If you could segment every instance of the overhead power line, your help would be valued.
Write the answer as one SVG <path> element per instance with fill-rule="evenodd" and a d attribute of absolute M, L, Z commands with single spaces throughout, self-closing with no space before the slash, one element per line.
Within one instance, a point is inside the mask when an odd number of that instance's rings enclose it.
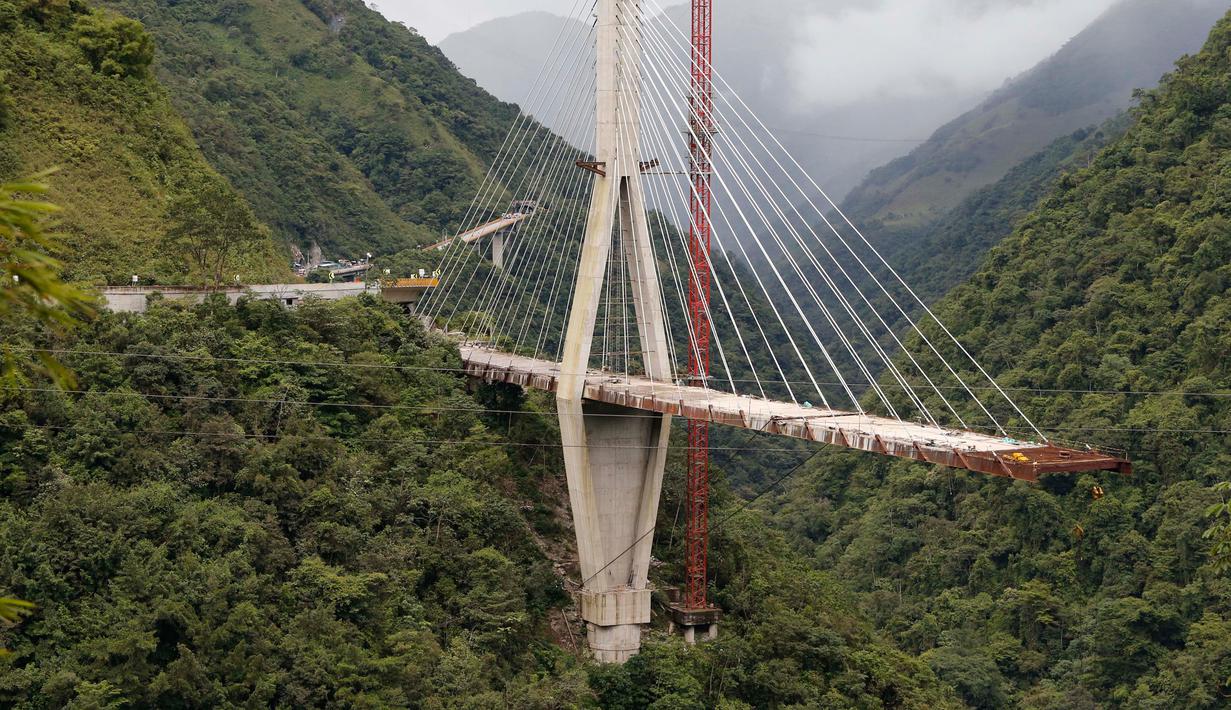
<path fill-rule="evenodd" d="M 192 437 L 228 439 L 282 440 L 287 439 L 317 441 L 335 441 L 339 443 L 397 443 L 439 446 L 469 446 L 556 449 L 573 448 L 566 445 L 556 443 L 440 439 L 417 440 L 404 437 L 346 437 L 334 435 L 285 433 L 279 434 L 268 434 L 241 432 L 217 432 L 178 430 L 138 429 L 117 427 L 126 433 L 159 436 Z M 18 431 L 25 429 L 77 432 L 89 434 L 110 435 L 116 433 L 111 429 L 65 425 L 33 424 L 25 425 L 0 424 L 0 428 Z M 782 447 L 711 447 L 711 451 L 742 452 L 773 452 L 782 453 L 797 452 L 798 448 Z M 613 445 L 604 449 L 658 450 L 657 446 Z M 668 448 L 683 451 L 689 447 L 672 444 Z"/>
<path fill-rule="evenodd" d="M 823 444 L 807 457 L 778 478 L 766 485 L 751 498 L 746 500 L 734 511 L 726 516 L 716 525 L 710 531 L 715 532 L 720 530 L 731 520 L 744 511 L 755 502 L 796 473 L 828 447 L 828 444 Z M 582 582 L 583 587 L 616 562 L 635 548 L 644 540 L 655 532 L 656 528 L 652 528 L 642 534 L 623 550 L 614 556 L 599 569 Z"/>
<path fill-rule="evenodd" d="M 435 372 L 449 374 L 468 374 L 466 368 L 366 363 L 339 361 L 312 361 L 280 359 L 245 358 L 209 355 L 193 355 L 174 353 L 147 353 L 68 349 L 64 348 L 34 348 L 9 346 L 8 349 L 17 352 L 43 353 L 62 356 L 92 356 L 125 357 L 211 362 L 281 365 L 304 367 L 329 367 L 340 368 Z M 1137 389 L 1127 390 L 1026 387 L 1010 387 L 1000 386 L 1001 390 L 1020 393 L 1053 394 L 1156 396 L 1174 396 L 1224 398 L 1231 398 L 1231 391 L 1141 390 Z M 994 387 L 970 385 L 970 389 L 985 391 L 996 391 Z M 821 380 L 816 383 L 823 386 L 839 386 L 841 382 Z M 953 390 L 967 389 L 956 385 L 937 385 L 940 389 Z M 733 382 L 746 383 L 757 381 L 751 378 L 734 378 Z M 791 384 L 810 384 L 812 381 L 788 380 L 784 381 Z M 849 383 L 853 387 L 858 386 L 866 388 L 867 384 Z"/>
<path fill-rule="evenodd" d="M 309 406 L 309 407 L 403 411 L 425 414 L 450 413 L 493 414 L 516 416 L 531 416 L 555 418 L 559 415 L 553 411 L 544 412 L 483 407 L 445 407 L 429 405 L 406 405 L 319 401 L 271 398 L 226 397 L 206 395 L 188 395 L 153 393 L 143 393 L 138 391 L 77 389 L 69 390 L 50 387 L 0 387 L 0 391 L 11 391 L 35 393 L 137 397 L 150 400 L 195 401 L 226 403 Z M 1141 433 L 1183 433 L 1216 434 L 1231 433 L 1231 430 L 1213 429 L 1147 428 L 1115 427 L 1083 427 L 1060 425 L 1043 425 L 1049 431 L 1114 432 Z M 639 412 L 631 414 L 609 413 L 587 413 L 586 417 L 644 419 L 657 417 L 657 413 Z M 1032 431 L 1030 427 L 1006 426 L 1011 431 Z"/>

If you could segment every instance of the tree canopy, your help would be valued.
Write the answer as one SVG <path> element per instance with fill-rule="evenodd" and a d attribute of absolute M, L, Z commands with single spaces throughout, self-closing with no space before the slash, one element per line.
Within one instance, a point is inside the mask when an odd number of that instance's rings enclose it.
<path fill-rule="evenodd" d="M 1231 337 L 1226 327 L 1231 312 L 1231 16 L 1216 25 L 1202 53 L 1183 59 L 1156 91 L 1144 93 L 1126 131 L 1085 164 L 1068 171 L 973 275 L 936 306 L 940 317 L 1043 428 L 1058 440 L 1094 443 L 1125 451 L 1135 464 L 1133 477 L 1050 476 L 1035 487 L 907 463 L 872 460 L 847 454 L 823 455 L 774 505 L 774 518 L 825 567 L 831 567 L 859 593 L 861 607 L 905 650 L 918 654 L 973 707 L 1222 707 L 1228 694 L 1231 583 L 1226 574 L 1226 472 L 1231 464 Z M 1012 412 L 998 411 L 1007 427 L 1025 427 Z"/>

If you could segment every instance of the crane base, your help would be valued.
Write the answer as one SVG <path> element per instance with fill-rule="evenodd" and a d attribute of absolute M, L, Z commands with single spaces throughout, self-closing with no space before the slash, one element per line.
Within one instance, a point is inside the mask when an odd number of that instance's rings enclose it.
<path fill-rule="evenodd" d="M 718 607 L 692 608 L 686 608 L 679 604 L 673 603 L 668 605 L 669 619 L 669 625 L 668 629 L 670 633 L 679 633 L 683 636 L 686 643 L 691 644 L 706 640 L 713 640 L 717 638 L 718 624 L 721 618 L 722 612 Z"/>

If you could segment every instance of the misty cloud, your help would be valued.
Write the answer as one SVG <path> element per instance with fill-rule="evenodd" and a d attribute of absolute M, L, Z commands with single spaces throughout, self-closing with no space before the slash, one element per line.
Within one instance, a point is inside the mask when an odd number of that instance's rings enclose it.
<path fill-rule="evenodd" d="M 932 93 L 989 90 L 1048 56 L 1110 6 L 1115 0 L 876 0 L 860 2 L 801 3 L 817 9 L 804 11 L 805 19 L 796 25 L 788 63 L 791 73 L 790 82 L 806 106 L 844 106 L 871 99 L 922 97 Z"/>
<path fill-rule="evenodd" d="M 404 22 L 415 28 L 431 42 L 437 43 L 449 34 L 465 30 L 477 24 L 500 17 L 533 10 L 546 11 L 565 16 L 572 14 L 573 9 L 580 6 L 580 0 L 375 0 L 380 11 L 390 19 Z"/>

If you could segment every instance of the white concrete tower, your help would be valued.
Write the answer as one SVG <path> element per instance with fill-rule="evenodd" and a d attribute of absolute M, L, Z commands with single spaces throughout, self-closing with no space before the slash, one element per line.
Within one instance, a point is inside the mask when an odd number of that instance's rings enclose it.
<path fill-rule="evenodd" d="M 565 463 L 584 588 L 579 601 L 591 650 L 599 661 L 622 663 L 640 649 L 641 626 L 650 621 L 650 593 L 647 576 L 670 429 L 670 416 L 583 400 L 584 383 L 617 215 L 646 376 L 665 383 L 671 379 L 665 320 L 660 295 L 657 267 L 648 229 L 642 185 L 640 143 L 640 42 L 641 0 L 598 0 L 596 161 L 592 195 L 563 352 L 557 399 Z"/>

